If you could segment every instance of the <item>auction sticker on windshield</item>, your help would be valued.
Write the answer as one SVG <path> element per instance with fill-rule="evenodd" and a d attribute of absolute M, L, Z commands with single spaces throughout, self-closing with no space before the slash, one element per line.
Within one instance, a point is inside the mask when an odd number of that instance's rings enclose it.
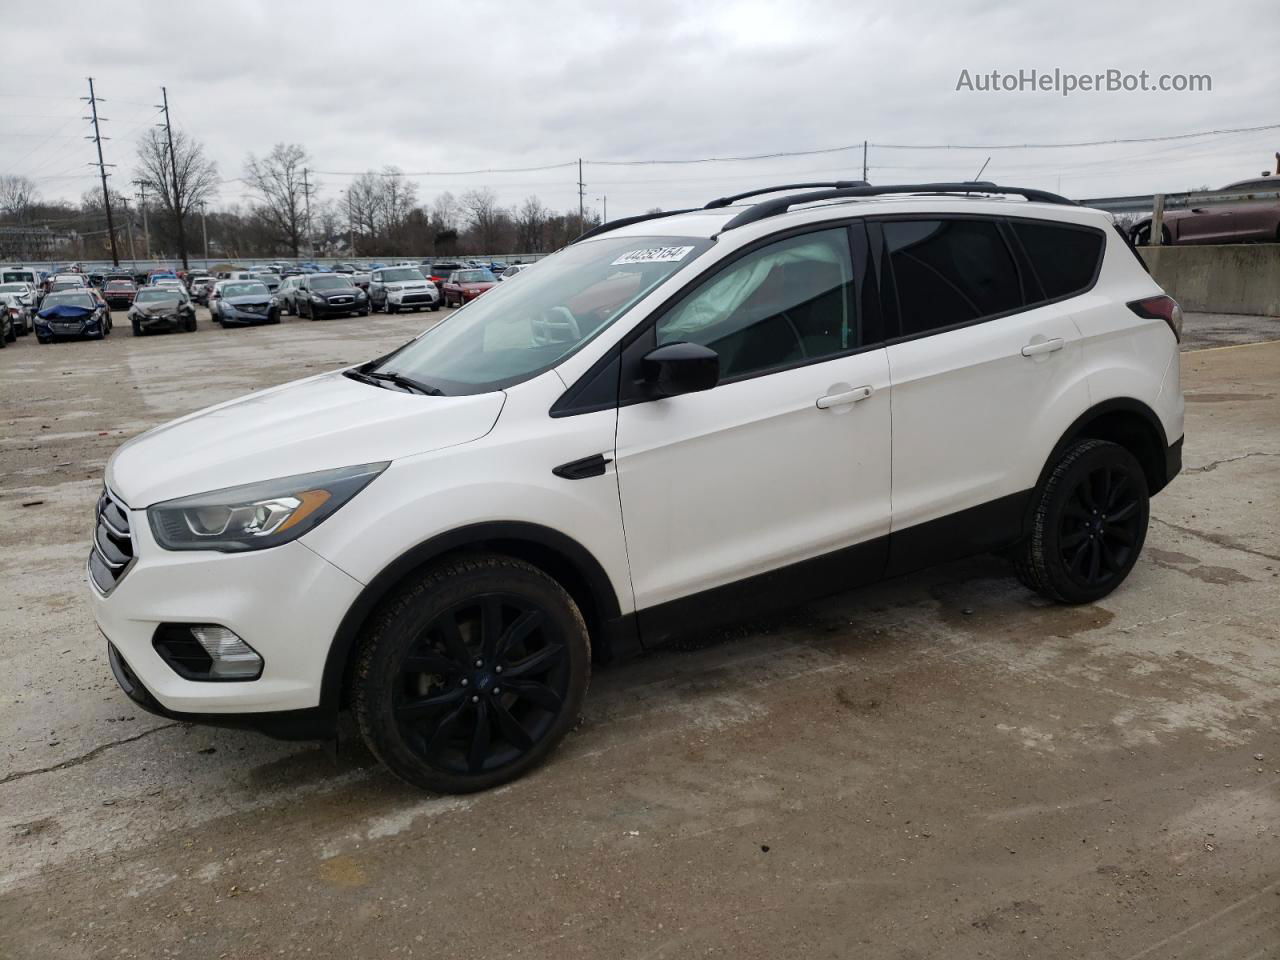
<path fill-rule="evenodd" d="M 684 259 L 695 247 L 691 246 L 664 246 L 647 248 L 631 251 L 614 260 L 611 265 L 624 265 L 640 263 L 663 262 L 677 262 Z"/>

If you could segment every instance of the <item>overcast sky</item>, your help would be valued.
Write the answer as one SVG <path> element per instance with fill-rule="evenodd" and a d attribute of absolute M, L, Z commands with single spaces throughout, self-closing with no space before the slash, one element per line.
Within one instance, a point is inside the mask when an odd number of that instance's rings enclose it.
<path fill-rule="evenodd" d="M 978 144 L 1055 143 L 1158 136 L 1280 123 L 1276 85 L 1280 19 L 1275 0 L 1206 3 L 1022 2 L 983 0 L 903 4 L 707 2 L 487 3 L 307 2 L 29 3 L 5 0 L 5 63 L 0 87 L 0 172 L 31 175 L 46 197 L 75 198 L 94 184 L 80 98 L 94 75 L 117 183 L 131 176 L 135 138 L 154 118 L 162 84 L 168 86 L 173 122 L 201 140 L 225 179 L 218 204 L 245 203 L 244 157 L 281 141 L 301 143 L 310 154 L 323 197 L 337 197 L 350 178 L 339 173 L 395 165 L 408 172 L 526 167 L 569 162 L 734 157 L 861 144 Z M 1280 129 L 1183 141 L 1066 149 L 869 149 L 869 178 L 879 183 L 972 178 L 990 154 L 984 179 L 1057 190 L 1075 198 L 1218 186 L 1274 167 Z M 606 195 L 610 217 L 691 204 L 764 183 L 861 176 L 861 147 L 845 152 L 741 162 L 629 166 L 585 165 L 587 206 L 597 209 Z M 961 74 L 1042 70 L 1209 74 L 1211 93 L 957 92 Z M 534 193 L 553 208 L 577 207 L 577 165 L 544 171 L 415 177 L 423 203 L 442 192 L 489 185 L 507 205 Z"/>

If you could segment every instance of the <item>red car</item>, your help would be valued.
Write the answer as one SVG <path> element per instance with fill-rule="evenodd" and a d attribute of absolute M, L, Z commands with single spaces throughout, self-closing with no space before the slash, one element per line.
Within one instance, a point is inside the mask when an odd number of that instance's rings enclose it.
<path fill-rule="evenodd" d="M 443 298 L 445 306 L 461 306 L 477 297 L 496 284 L 496 277 L 487 269 L 464 269 L 455 271 L 443 285 Z"/>
<path fill-rule="evenodd" d="M 107 282 L 103 290 L 103 298 L 112 309 L 127 309 L 133 304 L 137 289 L 136 284 L 128 280 L 112 280 Z"/>
<path fill-rule="evenodd" d="M 1221 190 L 1241 192 L 1242 198 L 1198 207 L 1165 210 L 1163 218 L 1162 244 L 1218 244 L 1248 241 L 1280 242 L 1280 198 L 1259 199 L 1250 197 L 1250 193 L 1280 192 L 1280 172 L 1276 175 L 1237 182 L 1224 186 Z M 1136 245 L 1145 245 L 1150 242 L 1152 220 L 1146 217 L 1132 228 L 1131 238 Z"/>

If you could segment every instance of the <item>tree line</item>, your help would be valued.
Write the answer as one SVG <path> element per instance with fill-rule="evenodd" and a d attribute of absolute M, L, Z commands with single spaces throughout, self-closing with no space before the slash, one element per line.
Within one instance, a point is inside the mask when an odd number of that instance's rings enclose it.
<path fill-rule="evenodd" d="M 310 157 L 302 145 L 278 143 L 263 155 L 247 154 L 240 179 L 245 199 L 234 203 L 217 203 L 224 182 L 201 142 L 175 129 L 172 157 L 163 131 L 151 129 L 137 141 L 130 190 L 108 189 L 119 257 L 179 259 L 178 222 L 182 222 L 189 257 L 203 258 L 206 238 L 210 257 L 220 259 L 333 257 L 445 256 L 556 250 L 601 221 L 594 211 L 551 211 L 535 195 L 512 207 L 503 207 L 487 186 L 457 194 L 445 191 L 426 202 L 419 196 L 418 185 L 393 166 L 367 171 L 336 190 L 314 180 Z M 47 228 L 57 240 L 56 256 L 78 259 L 110 259 L 111 246 L 101 189 L 86 190 L 78 203 L 43 200 L 35 181 L 23 176 L 0 176 L 0 227 Z M 10 241 L 5 256 L 19 253 Z"/>

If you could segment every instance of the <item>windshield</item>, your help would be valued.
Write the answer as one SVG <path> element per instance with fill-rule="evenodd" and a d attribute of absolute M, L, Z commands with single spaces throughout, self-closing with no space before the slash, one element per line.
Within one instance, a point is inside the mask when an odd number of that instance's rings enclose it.
<path fill-rule="evenodd" d="M 520 284 L 500 284 L 371 369 L 375 371 L 396 372 L 451 394 L 482 393 L 514 385 L 552 367 L 583 346 L 657 286 L 711 245 L 709 239 L 609 237 L 573 245 L 547 258 Z"/>
<path fill-rule="evenodd" d="M 50 293 L 43 302 L 42 309 L 60 305 L 82 307 L 92 309 L 96 306 L 94 299 L 87 293 Z"/>
<path fill-rule="evenodd" d="M 492 282 L 496 279 L 492 272 L 486 269 L 475 269 L 473 270 L 464 270 L 455 272 L 451 277 L 451 281 L 455 283 L 469 283 Z"/>
<path fill-rule="evenodd" d="M 311 290 L 326 290 L 339 289 L 351 287 L 351 281 L 346 277 L 339 275 L 330 275 L 326 276 L 313 276 L 308 284 Z"/>
<path fill-rule="evenodd" d="M 265 297 L 269 295 L 269 290 L 263 283 L 257 282 L 226 283 L 222 288 L 223 297 L 250 296 L 256 295 Z"/>
<path fill-rule="evenodd" d="M 84 285 L 75 281 L 55 281 L 50 286 L 50 291 L 55 291 L 73 289 L 83 289 Z"/>
<path fill-rule="evenodd" d="M 134 288 L 134 284 L 130 281 L 117 280 L 108 282 L 105 289 L 110 290 L 129 290 Z"/>
<path fill-rule="evenodd" d="M 139 303 L 165 301 L 174 301 L 179 299 L 178 291 L 166 289 L 145 289 L 138 292 L 135 301 Z"/>
<path fill-rule="evenodd" d="M 3 282 L 26 282 L 35 283 L 36 281 L 33 273 L 28 271 L 5 271 L 2 276 Z"/>
<path fill-rule="evenodd" d="M 260 280 L 266 283 L 274 282 L 279 283 L 281 278 L 279 276 L 272 273 L 256 273 L 254 275 L 255 279 Z"/>
<path fill-rule="evenodd" d="M 383 278 L 384 282 L 402 282 L 415 281 L 422 282 L 426 279 L 421 272 L 415 268 L 391 268 L 383 271 Z"/>

